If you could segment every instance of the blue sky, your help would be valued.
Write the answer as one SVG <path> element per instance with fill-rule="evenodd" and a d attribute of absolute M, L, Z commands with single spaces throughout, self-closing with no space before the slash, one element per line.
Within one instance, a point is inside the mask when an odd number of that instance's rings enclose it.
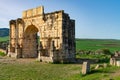
<path fill-rule="evenodd" d="M 37 7 L 43 5 L 45 10 L 45 13 L 50 12 L 52 12 L 58 10 L 65 10 L 66 13 L 70 13 L 69 14 L 71 18 L 76 20 L 76 37 L 79 38 L 91 38 L 108 39 L 120 39 L 120 0 L 1 0 L 0 5 L 0 28 L 6 27 L 9 28 L 9 20 L 18 18 L 22 16 L 22 11 L 32 8 Z"/>

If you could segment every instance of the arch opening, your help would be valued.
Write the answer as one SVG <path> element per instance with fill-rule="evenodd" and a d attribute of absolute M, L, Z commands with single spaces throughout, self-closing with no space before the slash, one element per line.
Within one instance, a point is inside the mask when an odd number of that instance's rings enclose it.
<path fill-rule="evenodd" d="M 22 54 L 22 57 L 25 58 L 37 58 L 38 54 L 38 51 L 39 39 L 40 41 L 39 34 L 40 36 L 38 28 L 35 27 L 37 26 L 31 25 L 29 26 L 28 26 L 24 33 L 24 37 L 23 46 L 23 50 L 22 51 L 24 52 L 21 52 L 25 54 Z"/>

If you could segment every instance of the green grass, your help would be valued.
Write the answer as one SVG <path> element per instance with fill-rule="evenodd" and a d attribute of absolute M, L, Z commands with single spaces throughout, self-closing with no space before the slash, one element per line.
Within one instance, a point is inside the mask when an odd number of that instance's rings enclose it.
<path fill-rule="evenodd" d="M 81 80 L 108 80 L 113 79 L 114 80 L 114 79 L 115 76 L 112 76 L 116 71 L 120 69 L 119 67 L 111 66 L 106 67 L 108 68 L 100 68 L 96 70 L 91 70 L 91 72 L 85 76 L 81 76 Z M 117 79 L 115 79 L 115 80 L 119 80 Z"/>
<path fill-rule="evenodd" d="M 0 42 L 4 41 L 8 41 L 9 40 L 9 36 L 5 36 L 7 37 L 0 37 Z"/>
<path fill-rule="evenodd" d="M 76 42 L 76 50 L 94 50 L 94 51 L 99 49 L 103 49 L 107 48 L 108 49 L 112 52 L 117 51 L 117 50 L 120 51 L 120 40 L 108 39 L 77 39 Z"/>
<path fill-rule="evenodd" d="M 101 68 L 97 70 L 94 70 L 92 69 L 90 73 L 85 76 L 82 76 L 81 73 L 81 65 L 79 64 L 48 64 L 36 62 L 32 63 L 25 63 L 27 64 L 21 63 L 0 63 L 0 80 L 100 80 L 104 79 L 105 80 L 109 80 L 109 78 L 111 78 L 112 73 L 113 73 L 118 70 L 120 69 L 119 67 L 113 67 Z M 95 65 L 92 65 L 92 68 L 94 68 Z M 119 75 L 118 78 L 120 78 Z"/>
<path fill-rule="evenodd" d="M 0 63 L 0 80 L 68 80 L 68 78 L 69 78 L 73 75 L 79 74 L 80 69 L 80 65 L 66 64 L 48 64 L 36 62 L 33 63 L 21 64 L 16 63 L 12 64 Z"/>

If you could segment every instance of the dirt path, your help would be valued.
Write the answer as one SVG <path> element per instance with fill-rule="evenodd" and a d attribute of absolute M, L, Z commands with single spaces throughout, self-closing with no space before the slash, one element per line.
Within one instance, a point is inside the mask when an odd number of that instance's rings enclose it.
<path fill-rule="evenodd" d="M 33 63 L 36 61 L 38 61 L 34 58 L 22 59 L 18 59 L 6 57 L 0 57 L 0 63 L 18 63 L 22 64 Z"/>

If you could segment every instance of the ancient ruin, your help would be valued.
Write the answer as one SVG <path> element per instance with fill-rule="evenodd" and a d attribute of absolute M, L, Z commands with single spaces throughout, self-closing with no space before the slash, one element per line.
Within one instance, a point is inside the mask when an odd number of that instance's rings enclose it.
<path fill-rule="evenodd" d="M 10 40 L 8 48 L 8 56 L 18 58 L 37 58 L 41 61 L 52 62 L 73 62 L 75 58 L 75 20 L 70 19 L 69 15 L 62 10 L 49 13 L 44 13 L 44 7 L 42 6 L 36 8 L 27 10 L 23 12 L 22 17 L 15 20 L 11 20 L 10 23 Z"/>
<path fill-rule="evenodd" d="M 116 51 L 113 56 L 112 54 L 110 60 L 110 65 L 119 66 L 120 66 L 120 52 L 118 51 Z"/>

